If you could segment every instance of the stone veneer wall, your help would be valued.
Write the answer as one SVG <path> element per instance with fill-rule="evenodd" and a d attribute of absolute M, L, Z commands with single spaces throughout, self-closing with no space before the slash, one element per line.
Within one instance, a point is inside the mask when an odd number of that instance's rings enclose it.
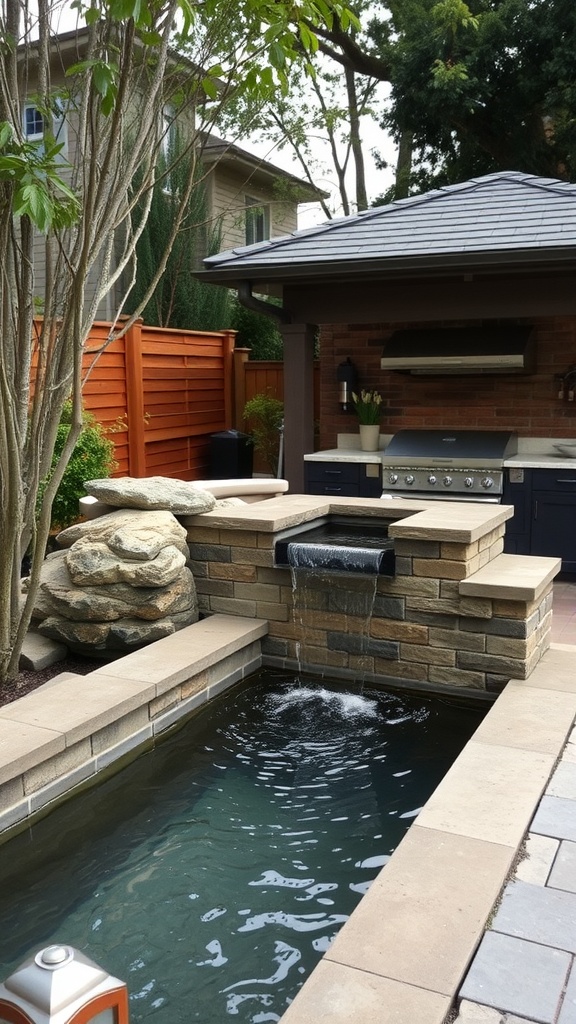
<path fill-rule="evenodd" d="M 503 551 L 504 524 L 471 543 L 396 539 L 396 574 L 394 578 L 306 572 L 304 589 L 294 588 L 290 569 L 273 567 L 275 534 L 248 529 L 228 529 L 215 525 L 188 526 L 188 537 L 201 614 L 222 613 L 267 619 L 270 631 L 261 646 L 266 663 L 349 678 L 377 678 L 432 688 L 454 687 L 499 693 L 511 677 L 522 680 L 530 674 L 549 645 L 553 588 L 550 583 L 535 602 L 460 595 L 457 582 L 466 579 Z"/>

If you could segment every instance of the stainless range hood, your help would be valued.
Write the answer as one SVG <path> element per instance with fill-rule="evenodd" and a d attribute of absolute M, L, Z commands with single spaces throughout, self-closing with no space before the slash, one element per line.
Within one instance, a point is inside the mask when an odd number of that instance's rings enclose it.
<path fill-rule="evenodd" d="M 381 363 L 381 368 L 400 372 L 421 375 L 520 373 L 533 373 L 535 366 L 535 346 L 532 327 L 518 326 L 487 325 L 480 327 L 469 327 L 398 330 L 386 341 Z"/>

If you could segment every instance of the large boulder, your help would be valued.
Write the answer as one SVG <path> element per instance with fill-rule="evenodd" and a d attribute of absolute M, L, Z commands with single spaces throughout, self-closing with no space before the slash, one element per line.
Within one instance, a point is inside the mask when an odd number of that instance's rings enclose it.
<path fill-rule="evenodd" d="M 216 507 L 216 499 L 210 492 L 197 488 L 191 483 L 159 476 L 144 478 L 107 478 L 87 481 L 84 485 L 86 492 L 106 504 L 119 508 L 128 508 L 144 510 L 167 510 L 176 515 L 194 515 L 210 511 Z"/>
<path fill-rule="evenodd" d="M 185 531 L 170 512 L 127 510 L 113 513 L 70 528 L 59 535 L 59 540 L 68 546 L 46 558 L 42 568 L 40 593 L 33 612 L 39 633 L 64 643 L 74 652 L 102 657 L 114 657 L 162 638 L 198 619 L 198 604 L 193 576 L 186 564 L 188 556 Z"/>

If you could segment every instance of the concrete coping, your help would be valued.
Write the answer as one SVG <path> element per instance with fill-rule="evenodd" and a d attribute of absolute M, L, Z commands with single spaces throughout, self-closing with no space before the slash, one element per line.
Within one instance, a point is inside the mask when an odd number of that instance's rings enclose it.
<path fill-rule="evenodd" d="M 0 784 L 4 784 L 40 766 L 49 759 L 72 748 L 134 712 L 147 709 L 150 704 L 160 712 L 164 701 L 170 707 L 180 699 L 176 688 L 259 640 L 268 632 L 268 621 L 220 614 L 215 614 L 111 663 L 104 663 L 86 676 L 64 673 L 30 693 L 0 708 Z"/>
<path fill-rule="evenodd" d="M 459 593 L 466 596 L 497 598 L 509 600 L 530 601 L 537 600 L 550 584 L 561 568 L 561 559 L 542 556 L 530 556 L 501 553 L 466 579 L 459 582 Z"/>
<path fill-rule="evenodd" d="M 286 494 L 243 507 L 219 509 L 193 516 L 178 517 L 184 526 L 214 527 L 238 530 L 257 530 L 263 533 L 274 533 L 329 515 L 360 515 L 364 518 L 378 517 L 391 521 L 390 537 L 450 541 L 458 543 L 472 543 L 500 526 L 514 514 L 512 506 L 478 502 L 420 501 L 405 499 L 384 500 L 376 498 L 329 498 L 311 495 Z"/>

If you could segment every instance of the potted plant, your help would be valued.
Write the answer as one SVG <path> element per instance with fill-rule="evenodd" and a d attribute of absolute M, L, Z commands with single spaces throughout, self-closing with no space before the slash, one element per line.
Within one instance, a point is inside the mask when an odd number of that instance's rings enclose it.
<path fill-rule="evenodd" d="M 380 420 L 382 409 L 382 397 L 377 390 L 361 390 L 360 394 L 352 393 L 353 405 L 359 420 L 359 425 L 361 449 L 365 451 L 377 451 L 379 446 Z"/>

